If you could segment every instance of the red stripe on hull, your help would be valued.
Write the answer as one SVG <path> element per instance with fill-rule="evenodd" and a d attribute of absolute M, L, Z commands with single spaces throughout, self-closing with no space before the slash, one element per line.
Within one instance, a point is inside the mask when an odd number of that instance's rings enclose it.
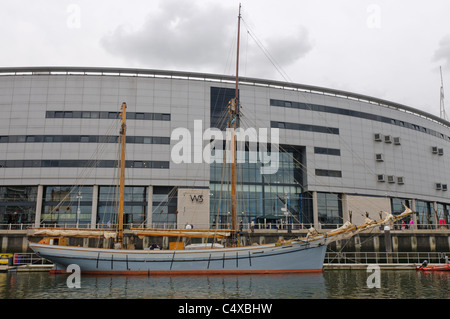
<path fill-rule="evenodd" d="M 169 276 L 182 275 L 238 275 L 261 274 L 283 274 L 306 273 L 321 273 L 324 271 L 321 269 L 295 269 L 293 270 L 252 270 L 254 271 L 246 270 L 237 270 L 215 271 L 190 270 L 188 271 L 82 271 L 81 270 L 82 274 L 97 275 L 134 275 L 157 276 L 164 276 L 171 275 Z M 49 273 L 56 274 L 67 274 L 67 272 L 63 270 L 55 270 L 51 269 Z"/>

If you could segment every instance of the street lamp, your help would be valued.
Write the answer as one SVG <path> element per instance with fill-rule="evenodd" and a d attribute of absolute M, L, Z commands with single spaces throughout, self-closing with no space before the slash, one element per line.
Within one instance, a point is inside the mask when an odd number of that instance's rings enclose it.
<path fill-rule="evenodd" d="M 79 226 L 79 218 L 81 211 L 80 206 L 80 202 L 82 198 L 80 189 L 78 192 L 78 194 L 76 198 L 78 199 L 77 215 L 76 220 L 76 228 L 80 227 Z"/>

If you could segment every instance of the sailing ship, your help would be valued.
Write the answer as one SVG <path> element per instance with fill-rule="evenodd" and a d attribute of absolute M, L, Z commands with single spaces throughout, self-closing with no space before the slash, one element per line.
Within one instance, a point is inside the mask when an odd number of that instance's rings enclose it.
<path fill-rule="evenodd" d="M 235 97 L 230 101 L 228 110 L 229 118 L 228 124 L 231 134 L 231 229 L 224 230 L 152 229 L 136 229 L 126 230 L 134 236 L 143 237 L 150 236 L 199 237 L 219 239 L 227 243 L 225 246 L 213 243 L 195 246 L 185 249 L 176 246 L 173 250 L 145 249 L 133 249 L 124 243 L 124 227 L 123 222 L 125 178 L 126 107 L 126 102 L 121 105 L 121 114 L 122 124 L 120 130 L 120 184 L 118 216 L 118 226 L 116 230 L 108 229 L 66 229 L 50 228 L 34 230 L 34 236 L 45 237 L 38 243 L 29 243 L 30 248 L 40 256 L 53 262 L 55 266 L 54 272 L 65 272 L 68 266 L 72 264 L 78 265 L 82 273 L 105 274 L 143 274 L 147 275 L 166 274 L 225 274 L 321 272 L 328 243 L 350 237 L 360 232 L 395 222 L 413 213 L 407 206 L 401 215 L 387 214 L 385 218 L 378 221 L 366 218 L 365 223 L 358 226 L 348 222 L 339 228 L 325 233 L 320 233 L 311 227 L 305 237 L 264 245 L 241 246 L 238 239 L 237 210 L 236 192 L 237 188 L 236 152 L 237 148 L 235 130 L 239 124 L 239 40 L 241 13 L 239 6 L 237 48 L 236 79 Z M 113 238 L 115 242 L 114 248 L 102 248 L 69 246 L 67 237 L 98 238 Z"/>

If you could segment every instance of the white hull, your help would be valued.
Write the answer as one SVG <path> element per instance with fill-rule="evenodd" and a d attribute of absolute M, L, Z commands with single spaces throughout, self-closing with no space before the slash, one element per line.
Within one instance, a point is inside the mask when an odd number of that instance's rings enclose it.
<path fill-rule="evenodd" d="M 71 264 L 77 264 L 83 273 L 138 274 L 154 275 L 159 274 L 221 274 L 244 273 L 281 273 L 304 272 L 321 272 L 327 245 L 316 242 L 293 242 L 285 245 L 278 245 L 274 244 L 266 245 L 230 248 L 183 250 L 123 250 L 62 246 L 42 244 L 30 244 L 31 248 L 39 255 L 54 263 L 57 271 L 65 272 L 67 267 Z"/>

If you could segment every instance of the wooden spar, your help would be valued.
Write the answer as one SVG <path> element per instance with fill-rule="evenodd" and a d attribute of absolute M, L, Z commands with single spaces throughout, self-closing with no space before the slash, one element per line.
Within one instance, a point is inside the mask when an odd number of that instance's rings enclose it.
<path fill-rule="evenodd" d="M 132 229 L 133 233 L 138 236 L 146 236 L 161 237 L 159 236 L 168 237 L 178 237 L 201 238 L 216 238 L 221 239 L 229 237 L 230 234 L 229 231 L 218 232 L 209 230 L 204 230 L 198 229 L 200 230 L 172 229 Z"/>
<path fill-rule="evenodd" d="M 121 115 L 122 121 L 120 132 L 120 145 L 121 149 L 120 168 L 120 177 L 119 200 L 118 223 L 118 235 L 117 239 L 118 243 L 122 244 L 123 240 L 123 224 L 124 202 L 125 178 L 125 157 L 126 135 L 126 103 L 124 102 L 121 107 L 122 111 Z"/>
<path fill-rule="evenodd" d="M 238 101 L 239 91 L 239 67 L 240 39 L 240 30 L 241 10 L 241 4 L 239 4 L 238 26 L 237 35 L 237 48 L 236 67 L 236 81 L 235 86 L 236 84 L 235 93 L 235 98 L 236 102 Z M 235 105 L 238 107 L 238 104 Z"/>
<path fill-rule="evenodd" d="M 231 208 L 232 226 L 231 224 L 232 232 L 232 241 L 234 245 L 237 241 L 236 239 L 237 223 L 237 208 L 236 191 L 237 183 L 236 152 L 237 148 L 235 131 L 238 126 L 239 114 L 239 102 L 238 98 L 239 94 L 239 54 L 240 32 L 241 8 L 241 3 L 239 6 L 238 24 L 237 43 L 236 73 L 236 83 L 235 96 L 233 101 L 231 101 L 230 106 L 231 121 L 230 125 L 231 129 L 231 170 Z"/>

